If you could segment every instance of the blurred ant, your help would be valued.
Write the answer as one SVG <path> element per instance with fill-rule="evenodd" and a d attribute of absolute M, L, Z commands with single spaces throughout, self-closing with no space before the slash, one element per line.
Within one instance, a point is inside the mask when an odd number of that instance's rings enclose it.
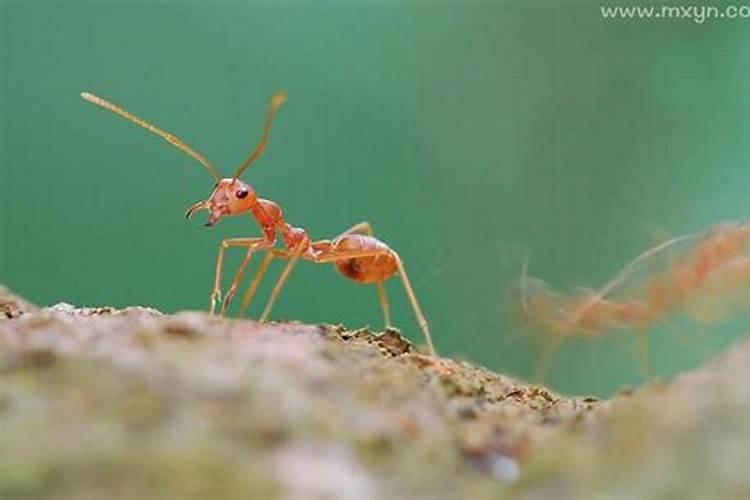
<path fill-rule="evenodd" d="M 700 302 L 708 303 L 708 307 L 724 309 L 740 296 L 739 291 L 750 282 L 750 223 L 721 223 L 702 233 L 682 235 L 663 242 L 646 250 L 629 263 L 599 290 L 583 289 L 567 294 L 554 291 L 544 281 L 526 277 L 527 260 L 523 266 L 518 310 L 523 321 L 548 335 L 549 342 L 543 349 L 537 370 L 538 378 L 542 377 L 552 353 L 568 338 L 596 338 L 615 328 L 632 328 L 638 332 L 639 349 L 646 376 L 650 373 L 646 335 L 648 330 L 671 314 L 681 312 L 698 320 L 707 313 Z M 621 287 L 649 260 L 686 241 L 691 244 L 684 255 L 671 261 L 667 267 L 648 274 L 628 293 L 622 293 L 616 298 L 611 296 L 615 289 Z M 710 316 L 716 316 L 730 311 L 715 310 Z"/>
<path fill-rule="evenodd" d="M 216 181 L 213 192 L 208 199 L 198 202 L 187 209 L 186 217 L 190 218 L 196 211 L 207 210 L 209 214 L 206 226 L 214 226 L 222 217 L 249 213 L 259 225 L 264 236 L 251 238 L 231 238 L 223 240 L 219 246 L 213 287 L 210 297 L 210 312 L 215 314 L 217 302 L 221 302 L 220 313 L 224 315 L 235 295 L 254 252 L 266 252 L 241 302 L 240 315 L 248 309 L 260 283 L 274 258 L 286 260 L 286 265 L 272 290 L 268 301 L 259 319 L 262 323 L 269 318 L 272 308 L 297 261 L 301 259 L 317 263 L 333 263 L 341 274 L 358 283 L 375 284 L 387 328 L 391 325 L 390 308 L 383 282 L 396 274 L 400 276 L 418 323 L 424 335 L 429 353 L 434 356 L 435 351 L 427 321 L 420 307 L 401 259 L 397 253 L 383 242 L 374 237 L 371 225 L 367 222 L 356 224 L 331 240 L 312 241 L 306 230 L 290 225 L 283 217 L 281 208 L 274 202 L 258 197 L 252 186 L 238 178 L 261 156 L 267 145 L 272 124 L 278 109 L 286 101 L 286 93 L 278 92 L 271 97 L 268 113 L 260 141 L 248 157 L 230 178 L 221 178 L 214 167 L 206 158 L 179 139 L 120 107 L 92 94 L 81 93 L 83 99 L 118 115 L 157 135 L 201 163 Z M 221 300 L 222 270 L 225 250 L 234 247 L 246 248 L 246 253 L 232 281 L 226 296 Z M 277 234 L 281 236 L 285 248 L 276 248 Z"/>

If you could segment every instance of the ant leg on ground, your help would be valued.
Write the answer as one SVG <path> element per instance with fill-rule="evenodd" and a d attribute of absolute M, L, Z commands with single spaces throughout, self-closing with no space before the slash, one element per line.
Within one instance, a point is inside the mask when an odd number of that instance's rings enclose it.
<path fill-rule="evenodd" d="M 391 254 L 395 257 L 397 265 L 398 273 L 401 277 L 402 283 L 415 315 L 417 322 L 421 329 L 426 341 L 429 353 L 434 356 L 436 353 L 426 318 L 422 311 L 402 261 L 395 251 L 389 249 L 385 250 L 356 250 L 335 252 L 315 260 L 319 263 L 335 262 L 341 260 L 346 260 L 354 258 L 373 257 L 383 254 Z"/>
<path fill-rule="evenodd" d="M 267 252 L 259 267 L 248 291 L 249 299 L 246 294 L 248 308 L 253 296 L 271 261 L 275 257 L 288 258 L 288 253 L 284 250 L 274 248 L 260 249 Z M 233 279 L 229 290 L 224 298 L 222 309 L 222 315 L 227 311 L 231 302 L 234 298 L 240 283 L 243 277 L 250 260 L 255 251 L 255 248 L 249 248 L 245 257 L 241 263 Z M 243 297 L 243 304 L 246 302 Z M 241 316 L 245 311 L 241 311 Z"/>
<path fill-rule="evenodd" d="M 224 256 L 226 249 L 234 247 L 240 247 L 247 248 L 249 251 L 270 246 L 271 244 L 266 238 L 231 238 L 223 240 L 220 244 L 217 257 L 214 284 L 213 289 L 209 297 L 210 303 L 210 314 L 215 314 L 216 303 L 221 300 L 221 284 Z"/>
<path fill-rule="evenodd" d="M 259 285 L 266 273 L 271 263 L 275 256 L 274 252 L 270 252 L 265 255 L 258 268 L 241 302 L 239 316 L 243 317 L 249 308 Z"/>
<path fill-rule="evenodd" d="M 421 309 L 410 281 L 406 272 L 401 258 L 396 253 L 399 274 L 401 277 L 403 285 L 415 314 L 418 323 L 426 339 L 429 353 L 435 357 L 436 353 L 432 339 L 427 321 Z"/>
<path fill-rule="evenodd" d="M 301 255 L 301 248 L 297 251 L 274 251 L 276 256 L 289 259 L 287 265 L 278 279 L 272 291 L 268 301 L 259 319 L 262 322 L 266 321 L 270 315 L 273 307 L 285 283 Z M 259 270 L 248 291 L 243 299 L 241 309 L 241 316 L 247 310 L 260 282 L 268 268 L 261 263 Z M 341 235 L 351 234 L 355 233 L 360 234 L 364 233 L 372 237 L 373 231 L 370 222 L 361 222 L 344 231 Z M 390 315 L 389 306 L 384 288 L 382 297 L 385 297 L 385 301 L 381 298 L 381 305 L 383 308 L 387 326 L 390 326 Z M 369 252 L 364 255 L 369 256 L 373 254 Z"/>
<path fill-rule="evenodd" d="M 379 300 L 382 310 L 386 329 L 391 328 L 392 324 L 391 321 L 390 306 L 385 288 L 385 284 L 381 282 L 376 284 L 378 295 Z"/>
<path fill-rule="evenodd" d="M 254 248 L 249 248 L 239 267 L 223 300 L 221 312 L 221 316 L 225 314 L 231 302 L 236 294 L 237 289 L 243 277 L 247 267 L 254 253 Z"/>
<path fill-rule="evenodd" d="M 281 290 L 294 267 L 298 261 L 304 250 L 304 245 L 299 245 L 293 252 L 286 266 L 279 277 L 272 291 L 268 301 L 259 319 L 260 322 L 265 322 L 270 315 L 272 309 L 281 291 Z"/>
<path fill-rule="evenodd" d="M 293 256 L 293 253 L 284 249 L 272 248 L 262 249 L 267 252 L 263 259 L 260 263 L 255 275 L 252 280 L 241 302 L 240 309 L 238 316 L 243 317 L 249 308 L 256 293 L 260 283 L 267 272 L 274 258 L 289 259 Z"/>

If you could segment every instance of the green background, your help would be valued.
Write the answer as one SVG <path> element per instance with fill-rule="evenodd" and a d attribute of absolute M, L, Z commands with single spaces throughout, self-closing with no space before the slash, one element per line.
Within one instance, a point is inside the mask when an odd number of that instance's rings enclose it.
<path fill-rule="evenodd" d="M 659 238 L 699 230 L 725 219 L 743 219 L 750 211 L 750 21 L 608 21 L 601 18 L 598 1 L 429 1 L 165 2 L 0 0 L 1 9 L 0 280 L 37 303 L 149 305 L 165 311 L 206 308 L 217 244 L 224 237 L 257 235 L 256 224 L 244 216 L 205 230 L 201 220 L 184 221 L 183 209 L 209 194 L 213 181 L 196 163 L 151 135 L 79 99 L 84 89 L 111 99 L 185 139 L 228 174 L 242 161 L 258 137 L 268 98 L 277 88 L 289 91 L 266 155 L 244 177 L 265 197 L 279 202 L 291 223 L 307 227 L 315 238 L 331 237 L 357 221 L 370 220 L 379 235 L 401 253 L 432 325 L 438 348 L 445 354 L 462 355 L 497 370 L 529 376 L 534 369 L 535 346 L 513 320 L 509 305 L 526 250 L 531 254 L 531 272 L 558 287 L 601 284 L 624 263 Z M 375 291 L 343 280 L 330 267 L 302 264 L 294 273 L 275 311 L 277 318 L 381 326 Z M 569 343 L 556 357 L 547 381 L 563 391 L 602 394 L 641 381 L 631 332 L 621 331 L 595 341 Z M 742 320 L 707 334 L 695 325 L 673 325 L 651 332 L 651 352 L 657 374 L 664 375 L 694 365 L 748 329 Z M 396 279 L 389 286 L 397 324 L 418 341 L 418 330 Z M 677 327 L 686 332 L 679 342 L 669 332 Z"/>

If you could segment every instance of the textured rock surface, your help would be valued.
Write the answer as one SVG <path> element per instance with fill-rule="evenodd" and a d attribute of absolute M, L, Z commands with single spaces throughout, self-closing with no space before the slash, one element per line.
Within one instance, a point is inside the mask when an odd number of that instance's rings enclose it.
<path fill-rule="evenodd" d="M 378 334 L 335 327 L 294 324 L 261 325 L 250 321 L 227 320 L 192 311 L 165 316 L 152 309 L 77 308 L 63 304 L 41 310 L 0 290 L 0 467 L 0 498 L 189 498 L 377 499 L 382 498 L 750 498 L 750 344 L 738 345 L 720 360 L 666 384 L 654 384 L 605 402 L 568 397 L 462 362 L 424 357 L 394 331 Z"/>

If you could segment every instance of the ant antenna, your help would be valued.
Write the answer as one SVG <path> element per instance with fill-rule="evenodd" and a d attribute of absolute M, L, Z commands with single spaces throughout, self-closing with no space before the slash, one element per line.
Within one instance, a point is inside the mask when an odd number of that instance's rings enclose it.
<path fill-rule="evenodd" d="M 84 100 L 101 107 L 118 115 L 136 124 L 157 135 L 193 158 L 203 165 L 217 182 L 221 179 L 211 163 L 202 155 L 193 149 L 177 137 L 155 126 L 122 108 L 108 101 L 90 93 L 82 92 L 81 96 Z"/>
<path fill-rule="evenodd" d="M 274 94 L 270 100 L 268 114 L 264 126 L 261 140 L 249 156 L 240 166 L 234 175 L 232 179 L 233 182 L 237 180 L 255 161 L 263 152 L 268 141 L 273 120 L 279 107 L 286 101 L 287 96 L 286 92 L 281 91 Z"/>

